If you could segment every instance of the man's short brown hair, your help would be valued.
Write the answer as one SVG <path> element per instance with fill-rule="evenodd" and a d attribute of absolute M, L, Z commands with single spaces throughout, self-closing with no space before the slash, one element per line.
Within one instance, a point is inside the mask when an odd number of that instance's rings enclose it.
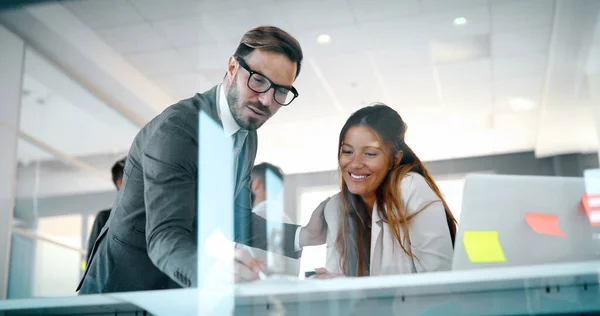
<path fill-rule="evenodd" d="M 245 33 L 236 49 L 235 56 L 243 58 L 247 56 L 256 49 L 285 55 L 289 60 L 297 64 L 296 77 L 299 75 L 303 56 L 302 50 L 298 41 L 288 33 L 277 27 L 271 26 L 259 26 Z"/>

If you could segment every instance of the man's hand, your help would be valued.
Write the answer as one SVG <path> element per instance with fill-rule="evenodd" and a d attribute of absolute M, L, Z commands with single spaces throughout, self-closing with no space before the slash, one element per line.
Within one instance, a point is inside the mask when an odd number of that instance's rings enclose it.
<path fill-rule="evenodd" d="M 341 277 L 344 275 L 331 273 L 325 268 L 318 268 L 315 270 L 315 274 L 310 277 L 312 279 L 330 279 L 340 277 Z"/>
<path fill-rule="evenodd" d="M 259 271 L 263 271 L 266 269 L 266 265 L 264 261 L 259 259 L 254 258 L 246 249 L 236 247 L 234 255 L 235 281 L 236 283 L 252 281 L 259 279 Z"/>
<path fill-rule="evenodd" d="M 301 228 L 300 233 L 300 247 L 310 246 L 321 245 L 326 242 L 327 230 L 327 224 L 324 217 L 324 210 L 326 205 L 330 198 L 328 198 L 320 203 L 318 207 L 314 210 L 308 223 L 306 226 Z"/>

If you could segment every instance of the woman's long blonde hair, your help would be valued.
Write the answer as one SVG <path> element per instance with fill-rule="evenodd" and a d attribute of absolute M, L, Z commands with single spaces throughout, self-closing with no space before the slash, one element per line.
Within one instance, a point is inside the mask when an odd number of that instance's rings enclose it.
<path fill-rule="evenodd" d="M 415 213 L 407 217 L 400 189 L 401 182 L 408 172 L 415 172 L 423 176 L 431 189 L 437 194 L 446 211 L 446 217 L 453 246 L 456 233 L 456 221 L 442 195 L 431 176 L 428 170 L 405 142 L 404 138 L 407 128 L 399 114 L 391 108 L 382 103 L 362 108 L 351 115 L 342 129 L 339 137 L 338 160 L 341 154 L 341 148 L 347 131 L 353 126 L 366 126 L 378 137 L 386 154 L 390 170 L 377 189 L 376 194 L 377 211 L 380 218 L 389 225 L 393 235 L 407 255 L 418 260 L 413 254 L 410 247 L 410 239 L 408 227 L 412 219 L 421 211 L 436 201 L 431 201 Z M 371 221 L 371 215 L 366 205 L 360 196 L 351 193 L 342 178 L 341 183 L 341 198 L 343 209 L 340 220 L 342 224 L 336 239 L 336 248 L 341 253 L 339 265 L 347 276 L 364 276 L 369 275 L 370 267 L 370 229 L 368 225 Z M 395 158 L 398 151 L 402 151 L 402 157 L 399 163 L 395 165 Z M 401 229 L 404 233 L 404 238 L 401 238 Z"/>

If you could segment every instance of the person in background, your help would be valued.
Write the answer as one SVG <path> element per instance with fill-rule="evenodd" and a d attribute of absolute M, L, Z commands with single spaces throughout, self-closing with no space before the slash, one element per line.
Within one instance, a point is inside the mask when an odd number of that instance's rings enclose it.
<path fill-rule="evenodd" d="M 285 214 L 283 191 L 284 173 L 280 168 L 272 164 L 266 162 L 255 165 L 251 174 L 251 186 L 253 201 L 253 212 L 258 215 L 270 221 L 275 222 L 292 223 L 291 219 Z M 277 252 L 273 252 L 272 249 L 268 249 L 270 252 L 257 248 L 247 248 L 253 257 L 269 262 L 269 273 L 286 274 L 298 276 L 300 268 L 300 260 L 284 256 Z M 280 226 L 275 226 L 274 231 L 269 234 L 272 239 L 272 247 L 280 244 L 274 241 L 280 241 Z M 276 179 L 271 178 L 274 182 L 269 182 L 267 173 L 272 174 Z M 269 218 L 267 214 L 270 214 L 276 218 Z M 276 196 L 267 196 L 267 192 L 271 194 Z M 266 260 L 270 256 L 270 260 Z"/>
<path fill-rule="evenodd" d="M 90 257 L 94 243 L 98 237 L 101 230 L 104 226 L 108 220 L 111 210 L 107 209 L 101 211 L 96 215 L 91 231 L 90 235 L 88 239 L 87 254 L 87 261 Z M 121 159 L 114 164 L 111 169 L 112 179 L 117 191 L 119 191 L 121 187 L 122 183 L 124 166 L 125 166 L 126 157 Z"/>
<path fill-rule="evenodd" d="M 328 229 L 326 267 L 317 269 L 314 278 L 329 278 L 339 276 L 368 276 L 418 273 L 451 269 L 456 228 L 456 222 L 436 184 L 425 166 L 405 142 L 406 124 L 395 110 L 382 103 L 360 109 L 352 114 L 342 129 L 339 137 L 338 160 L 341 177 L 341 192 L 331 198 L 326 204 L 325 215 Z"/>
<path fill-rule="evenodd" d="M 110 217 L 95 243 L 84 275 L 77 288 L 80 294 L 152 290 L 198 286 L 197 206 L 200 198 L 212 197 L 198 197 L 198 168 L 199 114 L 202 109 L 223 128 L 223 134 L 214 136 L 231 138 L 233 145 L 234 162 L 238 169 L 234 170 L 234 241 L 251 247 L 267 249 L 266 220 L 252 212 L 250 197 L 250 175 L 257 152 L 257 130 L 283 106 L 288 105 L 299 95 L 293 85 L 300 72 L 303 55 L 298 41 L 285 31 L 273 26 L 260 26 L 245 33 L 233 55 L 229 57 L 223 82 L 208 90 L 170 106 L 142 128 L 135 138 L 128 155 L 124 171 L 123 186 L 118 195 Z M 306 227 L 284 223 L 282 247 L 287 257 L 299 258 L 303 246 L 324 244 L 326 236 L 322 203 L 313 213 Z M 265 269 L 263 261 L 250 257 L 247 250 L 235 248 L 234 273 L 237 282 L 259 279 L 259 272 Z M 219 215 L 220 209 L 202 210 Z"/>

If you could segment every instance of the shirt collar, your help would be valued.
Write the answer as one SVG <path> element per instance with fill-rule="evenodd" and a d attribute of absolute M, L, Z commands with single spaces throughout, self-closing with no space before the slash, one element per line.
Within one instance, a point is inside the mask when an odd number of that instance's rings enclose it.
<path fill-rule="evenodd" d="M 220 84 L 218 90 L 219 90 L 218 105 L 219 114 L 223 127 L 224 132 L 228 137 L 233 135 L 241 129 L 233 117 L 226 98 L 225 91 L 223 84 Z"/>
<path fill-rule="evenodd" d="M 377 210 L 377 203 L 375 203 L 371 214 L 372 218 L 371 217 L 372 223 L 377 223 L 379 225 L 382 220 L 379 216 L 379 212 Z"/>

